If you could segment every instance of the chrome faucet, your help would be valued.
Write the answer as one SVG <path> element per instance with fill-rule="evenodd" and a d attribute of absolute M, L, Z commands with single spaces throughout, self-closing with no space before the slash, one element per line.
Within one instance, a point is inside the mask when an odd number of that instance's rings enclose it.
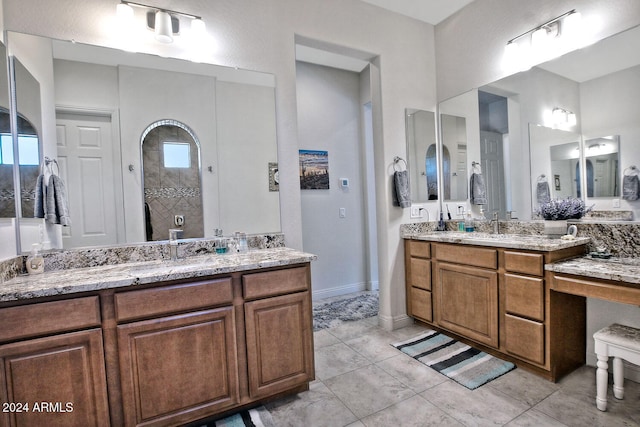
<path fill-rule="evenodd" d="M 499 234 L 499 225 L 498 212 L 494 212 L 493 215 L 492 222 L 491 220 L 493 227 L 493 234 Z"/>

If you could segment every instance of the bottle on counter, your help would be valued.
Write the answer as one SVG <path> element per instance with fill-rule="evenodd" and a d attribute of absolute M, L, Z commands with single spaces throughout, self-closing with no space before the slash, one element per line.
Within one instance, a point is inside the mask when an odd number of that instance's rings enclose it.
<path fill-rule="evenodd" d="M 26 268 L 29 274 L 40 274 L 44 272 L 44 259 L 39 253 L 40 248 L 40 244 L 34 243 L 32 246 L 32 250 L 26 261 Z"/>

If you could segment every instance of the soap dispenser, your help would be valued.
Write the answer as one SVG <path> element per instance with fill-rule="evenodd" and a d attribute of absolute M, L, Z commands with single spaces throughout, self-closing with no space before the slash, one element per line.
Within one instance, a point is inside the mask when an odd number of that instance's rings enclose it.
<path fill-rule="evenodd" d="M 40 246 L 37 242 L 32 245 L 32 250 L 26 261 L 26 268 L 29 274 L 40 274 L 44 272 L 44 259 L 39 253 Z"/>

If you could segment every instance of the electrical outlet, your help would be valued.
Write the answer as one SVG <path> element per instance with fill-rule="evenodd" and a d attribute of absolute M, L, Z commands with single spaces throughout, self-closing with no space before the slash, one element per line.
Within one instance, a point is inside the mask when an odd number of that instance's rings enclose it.
<path fill-rule="evenodd" d="M 346 208 L 342 208 L 344 207 L 340 208 L 339 209 L 339 217 L 341 218 L 345 218 L 346 216 Z"/>
<path fill-rule="evenodd" d="M 613 208 L 620 208 L 620 199 L 616 198 L 614 199 L 613 200 Z"/>
<path fill-rule="evenodd" d="M 410 209 L 410 217 L 413 218 L 423 218 L 425 209 L 423 205 L 412 205 Z"/>

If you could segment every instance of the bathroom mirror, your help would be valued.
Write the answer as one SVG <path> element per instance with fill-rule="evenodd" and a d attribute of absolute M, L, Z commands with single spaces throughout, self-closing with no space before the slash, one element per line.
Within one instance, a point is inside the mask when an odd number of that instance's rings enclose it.
<path fill-rule="evenodd" d="M 506 210 L 514 211 L 519 219 L 529 219 L 536 204 L 536 184 L 541 174 L 546 175 L 552 194 L 556 189 L 551 164 L 551 144 L 547 144 L 543 154 L 536 143 L 529 143 L 529 123 L 571 132 L 578 136 L 564 143 L 577 142 L 583 150 L 586 167 L 596 166 L 587 151 L 588 145 L 599 144 L 585 142 L 601 135 L 618 135 L 620 141 L 636 140 L 640 135 L 640 123 L 637 119 L 640 106 L 640 27 L 634 27 L 599 42 L 523 72 L 509 76 L 442 102 L 439 106 L 465 105 L 466 114 L 457 114 L 479 123 L 475 129 L 469 128 L 467 149 L 469 161 L 482 155 L 474 153 L 484 132 L 488 123 L 494 132 L 502 136 L 504 199 Z M 600 165 L 607 164 L 606 169 L 616 174 L 616 178 L 607 179 L 606 190 L 596 191 L 596 179 L 594 174 L 593 192 L 588 191 L 591 183 L 586 174 L 582 179 L 587 188 L 585 193 L 576 181 L 576 196 L 580 192 L 588 205 L 594 204 L 597 210 L 612 209 L 620 195 L 621 170 L 636 163 L 640 155 L 640 145 L 618 143 L 618 164 L 616 173 L 613 156 L 601 159 Z M 553 123 L 551 111 L 557 106 L 576 114 L 576 123 Z M 545 156 L 547 164 L 534 166 L 536 157 Z M 568 187 L 561 181 L 558 194 L 568 194 Z M 622 200 L 622 209 L 635 209 L 634 205 Z M 473 97 L 480 106 L 473 117 Z M 483 101 L 483 92 L 492 95 Z M 597 198 L 590 203 L 589 198 Z"/>
<path fill-rule="evenodd" d="M 45 126 L 56 138 L 45 139 L 45 154 L 58 159 L 61 175 L 69 188 L 69 201 L 73 225 L 62 228 L 64 248 L 146 242 L 145 201 L 143 183 L 145 179 L 141 148 L 143 132 L 152 124 L 162 120 L 175 120 L 191 129 L 200 142 L 200 170 L 202 206 L 201 221 L 182 209 L 170 213 L 171 220 L 180 215 L 189 223 L 197 220 L 201 231 L 197 237 L 212 237 L 216 229 L 222 229 L 226 235 L 237 231 L 264 233 L 281 231 L 278 191 L 270 183 L 270 172 L 277 163 L 277 144 L 275 124 L 275 77 L 270 74 L 167 58 L 20 34 L 20 38 L 28 38 L 38 49 L 21 51 L 26 56 L 39 54 L 39 61 L 31 61 L 46 78 L 41 80 L 43 114 L 54 119 Z M 69 153 L 72 134 L 80 137 L 81 152 Z M 154 230 L 155 238 L 168 239 L 168 230 Z M 162 187 L 168 191 L 184 191 L 173 187 Z M 49 58 L 43 58 L 42 52 L 48 52 Z"/>
<path fill-rule="evenodd" d="M 531 123 L 529 127 L 531 150 L 531 173 L 536 177 L 532 182 L 531 192 L 533 196 L 532 204 L 534 209 L 542 202 L 557 198 L 576 197 L 581 197 L 581 186 L 582 180 L 580 166 L 581 148 L 580 135 L 574 132 L 551 128 Z"/>
<path fill-rule="evenodd" d="M 421 203 L 438 199 L 437 166 L 435 114 L 429 111 L 414 109 L 405 109 L 408 166 L 410 187 L 412 202 Z"/>
<path fill-rule="evenodd" d="M 586 184 L 588 191 L 588 197 L 598 198 L 609 197 L 620 197 L 621 193 L 620 188 L 621 177 L 619 165 L 619 135 L 585 139 L 584 143 L 586 180 Z"/>

